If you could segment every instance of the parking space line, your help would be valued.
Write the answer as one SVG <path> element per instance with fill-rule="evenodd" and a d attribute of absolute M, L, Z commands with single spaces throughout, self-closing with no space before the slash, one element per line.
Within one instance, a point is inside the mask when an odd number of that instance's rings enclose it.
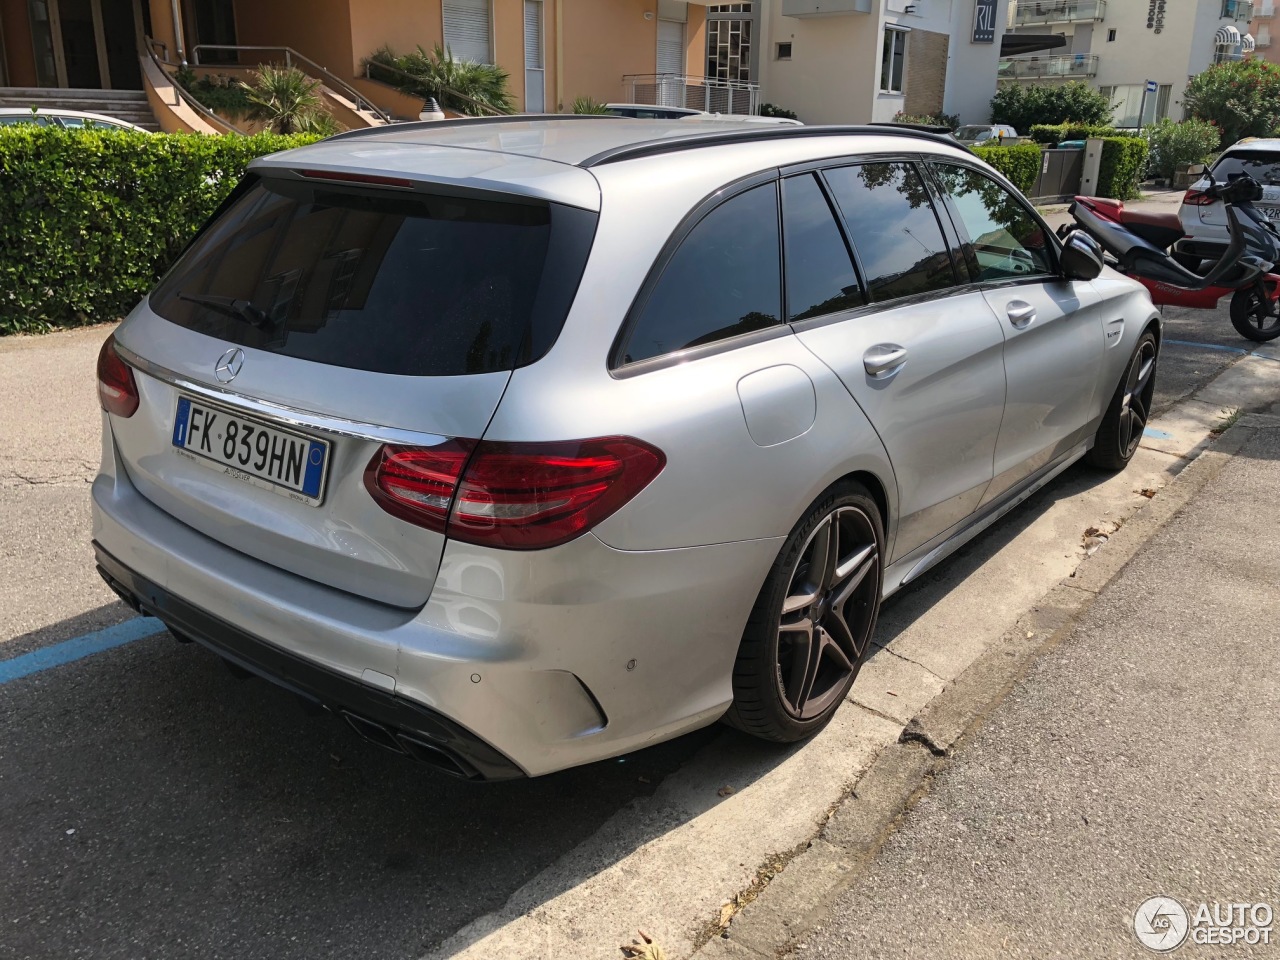
<path fill-rule="evenodd" d="M 1241 348 L 1226 345 L 1169 339 L 1162 341 L 1167 345 L 1175 345 L 1192 347 L 1241 354 L 1249 354 L 1251 351 Z"/>
<path fill-rule="evenodd" d="M 136 617 L 120 624 L 55 644 L 0 662 L 0 685 L 18 679 L 156 634 L 166 629 L 164 624 L 157 619 L 149 617 Z"/>

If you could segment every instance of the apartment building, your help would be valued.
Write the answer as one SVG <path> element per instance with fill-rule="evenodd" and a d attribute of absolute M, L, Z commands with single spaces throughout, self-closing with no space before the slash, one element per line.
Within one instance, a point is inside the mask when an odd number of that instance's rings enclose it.
<path fill-rule="evenodd" d="M 806 123 L 854 123 L 891 120 L 899 110 L 913 115 L 956 114 L 964 122 L 985 122 L 989 117 L 989 103 L 995 92 L 997 67 L 1002 55 L 1008 0 L 759 0 L 761 30 L 759 79 L 762 99 L 795 110 Z"/>
<path fill-rule="evenodd" d="M 240 0 L 0 0 L 0 87 L 142 90 L 144 69 L 151 52 L 172 64 L 253 63 L 283 59 L 287 47 L 343 84 L 403 115 L 405 105 L 363 75 L 363 60 L 385 44 L 399 52 L 445 44 L 460 58 L 498 64 L 510 73 L 512 93 L 519 110 L 556 112 L 581 95 L 608 102 L 654 86 L 655 76 L 664 75 L 663 96 L 685 100 L 687 83 L 700 95 L 708 61 L 707 0 Z M 724 72 L 731 75 L 741 61 L 728 32 L 715 34 L 714 51 L 724 51 Z M 744 112 L 748 104 L 740 97 L 735 109 Z"/>
<path fill-rule="evenodd" d="M 1009 10 L 1008 30 L 1012 36 L 1046 34 L 1057 37 L 1060 45 L 1049 52 L 1003 59 L 998 70 L 1001 83 L 1057 83 L 1079 79 L 1110 96 L 1115 107 L 1114 122 L 1119 127 L 1134 128 L 1162 117 L 1182 120 L 1181 98 L 1189 79 L 1216 62 L 1241 58 L 1255 51 L 1256 40 L 1247 26 L 1255 14 L 1254 0 L 1017 0 Z M 1150 82 L 1156 90 L 1146 94 Z"/>
<path fill-rule="evenodd" d="M 1255 46 L 1254 57 L 1280 64 L 1280 48 L 1273 38 L 1273 20 L 1275 13 L 1275 0 L 1256 0 L 1252 21 L 1249 25 L 1249 32 L 1254 39 Z"/>

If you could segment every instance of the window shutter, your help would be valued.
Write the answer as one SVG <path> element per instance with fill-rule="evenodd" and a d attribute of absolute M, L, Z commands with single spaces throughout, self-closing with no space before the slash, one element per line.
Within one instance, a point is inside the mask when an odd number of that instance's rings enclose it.
<path fill-rule="evenodd" d="M 543 69 L 542 6 L 541 0 L 526 0 L 524 7 L 524 27 L 525 65 L 526 69 Z"/>
<path fill-rule="evenodd" d="M 683 75 L 685 71 L 684 23 L 661 20 L 658 23 L 657 74 Z"/>
<path fill-rule="evenodd" d="M 443 0 L 443 20 L 445 45 L 456 59 L 481 63 L 493 63 L 490 45 L 491 27 L 490 0 Z"/>

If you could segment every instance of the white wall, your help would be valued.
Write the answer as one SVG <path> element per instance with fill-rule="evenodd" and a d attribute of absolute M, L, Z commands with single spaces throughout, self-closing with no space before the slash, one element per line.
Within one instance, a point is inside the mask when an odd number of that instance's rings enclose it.
<path fill-rule="evenodd" d="M 950 41 L 944 111 L 958 114 L 963 122 L 987 122 L 990 101 L 995 92 L 1000 36 L 991 44 L 972 44 L 973 0 L 915 0 L 913 13 L 905 13 L 910 0 L 875 0 L 878 12 L 800 19 L 782 16 L 780 0 L 756 0 L 763 3 L 760 71 L 761 99 L 796 111 L 805 123 L 859 123 L 890 120 L 904 105 L 904 96 L 879 92 L 879 79 L 883 32 L 886 24 L 950 35 Z M 792 42 L 792 61 L 776 60 L 776 43 Z M 1008 0 L 1000 0 L 996 23 L 1004 24 Z"/>
<path fill-rule="evenodd" d="M 944 107 L 945 112 L 958 115 L 962 124 L 985 123 L 990 120 L 990 102 L 996 91 L 998 65 L 1000 58 L 1001 33 L 1000 26 L 1006 22 L 1009 0 L 1000 0 L 996 13 L 997 34 L 992 44 L 976 44 L 972 43 L 973 13 L 972 0 L 956 0 L 956 9 L 951 19 L 950 51 Z"/>

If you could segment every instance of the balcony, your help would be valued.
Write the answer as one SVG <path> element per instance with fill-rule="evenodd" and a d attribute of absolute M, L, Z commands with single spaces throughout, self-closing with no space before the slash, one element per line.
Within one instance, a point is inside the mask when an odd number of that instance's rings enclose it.
<path fill-rule="evenodd" d="M 848 14 L 868 14 L 872 12 L 872 0 L 782 0 L 782 16 L 802 19 L 843 15 Z"/>
<path fill-rule="evenodd" d="M 1073 55 L 1003 59 L 999 62 L 998 79 L 1005 80 L 1072 79 L 1090 78 L 1096 76 L 1098 69 L 1098 55 Z"/>
<path fill-rule="evenodd" d="M 1014 21 L 1016 26 L 1021 26 L 1099 21 L 1104 20 L 1106 13 L 1106 0 L 1023 0 L 1016 5 Z"/>
<path fill-rule="evenodd" d="M 1244 58 L 1244 54 L 1235 49 L 1221 47 L 1216 49 L 1213 58 L 1213 63 L 1218 64 L 1242 61 Z"/>
<path fill-rule="evenodd" d="M 625 75 L 623 79 L 628 103 L 687 108 L 720 114 L 755 114 L 758 107 L 759 85 L 754 83 L 709 80 L 701 77 L 690 77 L 674 74 Z"/>
<path fill-rule="evenodd" d="M 1253 18 L 1254 12 L 1254 5 L 1253 0 L 1223 0 L 1221 17 L 1234 20 L 1238 22 L 1247 22 Z"/>

